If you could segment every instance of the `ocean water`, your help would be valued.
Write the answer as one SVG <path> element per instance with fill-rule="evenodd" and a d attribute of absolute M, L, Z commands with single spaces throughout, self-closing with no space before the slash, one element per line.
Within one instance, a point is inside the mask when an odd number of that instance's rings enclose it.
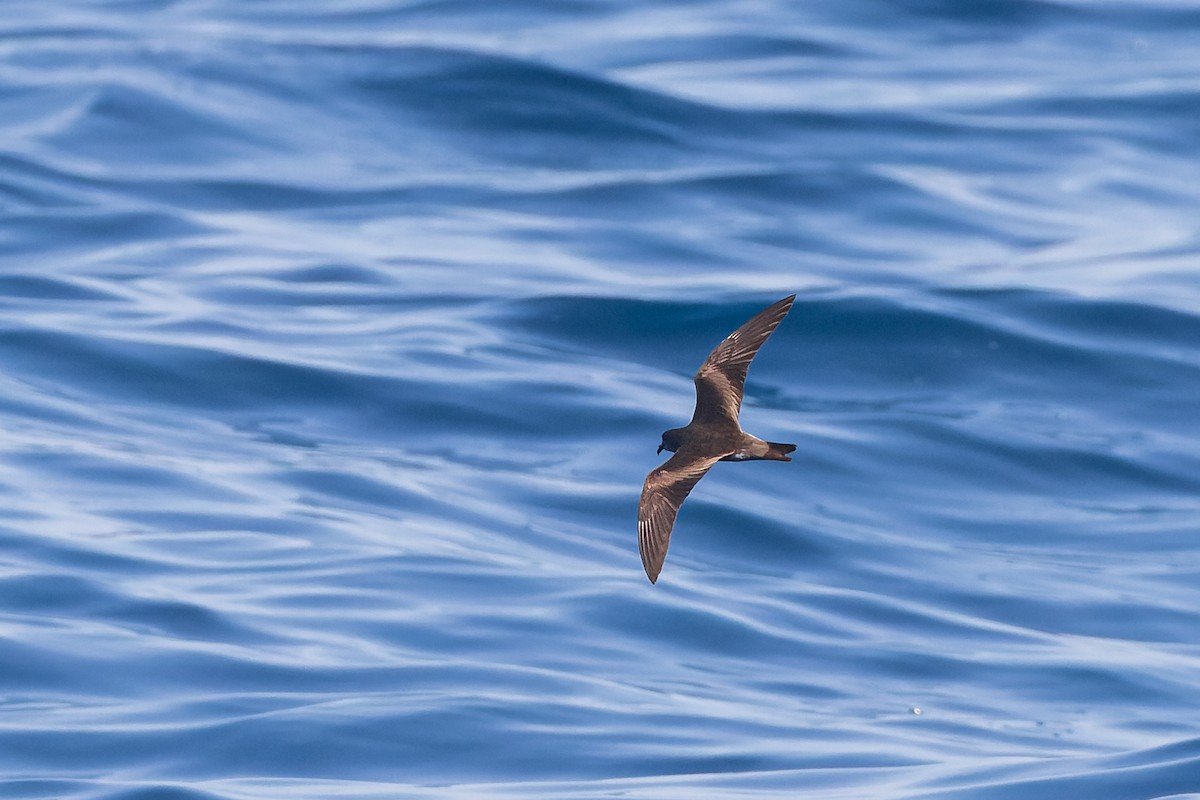
<path fill-rule="evenodd" d="M 218 800 L 414 798 L 925 798 L 997 800 L 1200 798 L 1200 7 L 1185 0 L 943 0 L 604 2 L 65 0 L 7 5 L 0 23 L 0 797 L 69 800 Z M 693 370 L 716 343 L 762 306 L 796 291 L 797 303 L 751 369 L 741 422 L 760 437 L 799 444 L 793 463 L 718 464 L 682 508 L 663 576 L 652 587 L 637 558 L 635 506 L 662 432 L 691 416 Z"/>

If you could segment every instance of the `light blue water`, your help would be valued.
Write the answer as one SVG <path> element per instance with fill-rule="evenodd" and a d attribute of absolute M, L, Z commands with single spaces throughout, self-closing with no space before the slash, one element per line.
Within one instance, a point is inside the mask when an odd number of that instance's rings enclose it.
<path fill-rule="evenodd" d="M 505 2 L 75 2 L 8 4 L 0 23 L 0 797 L 84 800 L 261 800 L 265 798 L 784 798 L 1129 799 L 1200 796 L 1200 9 L 1188 2 Z M 635 503 L 662 431 L 690 417 L 694 368 L 719 340 L 762 306 L 795 291 L 798 302 L 751 370 L 742 422 L 760 437 L 800 444 L 794 463 L 718 464 L 684 506 L 660 584 L 647 583 L 636 551 Z"/>

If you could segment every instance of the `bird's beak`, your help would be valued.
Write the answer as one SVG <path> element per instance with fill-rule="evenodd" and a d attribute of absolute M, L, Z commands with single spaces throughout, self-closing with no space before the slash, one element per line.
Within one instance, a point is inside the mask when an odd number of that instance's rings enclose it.
<path fill-rule="evenodd" d="M 664 448 L 664 446 L 660 444 L 657 449 L 656 453 L 660 455 Z"/>

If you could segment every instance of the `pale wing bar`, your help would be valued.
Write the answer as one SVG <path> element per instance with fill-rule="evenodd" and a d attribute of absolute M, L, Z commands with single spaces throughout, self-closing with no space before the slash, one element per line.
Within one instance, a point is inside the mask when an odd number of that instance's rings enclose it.
<path fill-rule="evenodd" d="M 694 376 L 697 400 L 693 421 L 703 421 L 721 417 L 737 421 L 744 392 L 744 385 L 749 366 L 758 350 L 790 310 L 796 295 L 792 295 L 766 308 L 732 333 L 713 350 Z"/>
<path fill-rule="evenodd" d="M 652 583 L 656 581 L 664 563 L 673 526 L 680 507 L 694 486 L 721 457 L 698 458 L 685 452 L 677 453 L 665 463 L 648 474 L 639 503 L 638 524 L 639 549 L 646 573 Z"/>

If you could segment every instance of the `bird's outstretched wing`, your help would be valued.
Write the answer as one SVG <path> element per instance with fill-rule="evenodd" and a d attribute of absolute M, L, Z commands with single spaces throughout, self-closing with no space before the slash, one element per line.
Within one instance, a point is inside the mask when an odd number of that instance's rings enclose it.
<path fill-rule="evenodd" d="M 704 361 L 694 377 L 697 400 L 692 422 L 702 422 L 723 420 L 736 422 L 743 397 L 745 380 L 750 363 L 762 345 L 788 313 L 797 295 L 792 295 L 764 309 L 723 340 Z"/>
<path fill-rule="evenodd" d="M 639 549 L 645 570 L 652 584 L 656 581 L 664 563 L 672 530 L 679 508 L 697 482 L 725 453 L 707 457 L 682 450 L 647 475 L 639 503 L 638 522 Z"/>

